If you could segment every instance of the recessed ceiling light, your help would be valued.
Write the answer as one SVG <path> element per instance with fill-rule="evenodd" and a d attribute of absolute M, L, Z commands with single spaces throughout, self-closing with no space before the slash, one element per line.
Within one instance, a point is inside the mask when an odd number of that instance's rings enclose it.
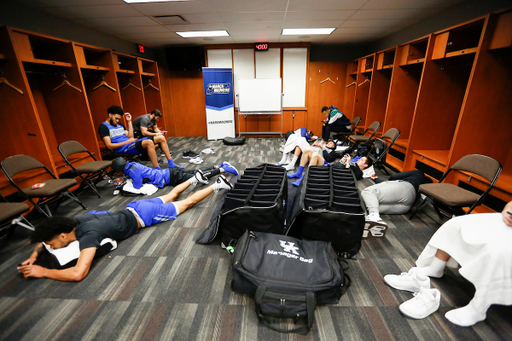
<path fill-rule="evenodd" d="M 123 0 L 124 2 L 129 3 L 141 3 L 158 2 L 180 2 L 191 1 L 189 0 Z"/>
<path fill-rule="evenodd" d="M 302 29 L 283 29 L 282 31 L 282 35 L 320 35 L 322 34 L 327 35 L 332 33 L 335 29 L 336 28 L 306 28 Z"/>
<path fill-rule="evenodd" d="M 229 36 L 228 32 L 225 30 L 218 30 L 216 31 L 192 31 L 176 32 L 176 35 L 177 34 L 184 38 L 210 37 L 214 37 Z"/>

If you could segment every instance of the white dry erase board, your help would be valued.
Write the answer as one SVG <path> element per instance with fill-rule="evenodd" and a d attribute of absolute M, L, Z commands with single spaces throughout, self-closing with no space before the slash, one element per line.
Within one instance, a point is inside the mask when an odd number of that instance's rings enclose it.
<path fill-rule="evenodd" d="M 255 78 L 257 79 L 239 79 L 239 110 L 242 112 L 259 112 L 257 111 L 266 112 L 264 111 L 276 112 L 282 110 L 281 103 L 282 94 L 281 89 L 281 78 L 269 79 Z"/>

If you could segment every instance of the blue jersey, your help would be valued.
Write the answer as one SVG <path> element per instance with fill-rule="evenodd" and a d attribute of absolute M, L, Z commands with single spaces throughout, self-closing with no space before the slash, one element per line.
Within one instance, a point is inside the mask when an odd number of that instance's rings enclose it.
<path fill-rule="evenodd" d="M 148 179 L 147 183 L 152 184 L 160 188 L 163 187 L 169 183 L 170 179 L 169 169 L 151 168 L 145 166 L 137 163 L 128 162 L 126 167 L 124 171 L 124 174 L 132 179 L 134 188 L 139 189 L 142 187 L 144 179 Z"/>
<path fill-rule="evenodd" d="M 99 128 L 100 137 L 103 139 L 104 136 L 107 136 L 107 133 L 103 127 L 106 127 L 108 130 L 108 135 L 112 143 L 121 143 L 126 141 L 129 139 L 125 134 L 126 129 L 123 125 L 118 123 L 114 126 L 104 121 Z M 140 153 L 135 148 L 135 142 L 127 144 L 115 149 L 114 152 L 124 153 L 136 155 Z"/>

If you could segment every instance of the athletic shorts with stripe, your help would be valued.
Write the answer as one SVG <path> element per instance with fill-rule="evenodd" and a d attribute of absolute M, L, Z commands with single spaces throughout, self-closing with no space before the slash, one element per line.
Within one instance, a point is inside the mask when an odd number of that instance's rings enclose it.
<path fill-rule="evenodd" d="M 130 202 L 127 207 L 133 209 L 143 221 L 145 226 L 146 227 L 163 222 L 169 220 L 175 219 L 179 215 L 179 211 L 173 202 L 168 203 L 164 203 L 161 198 L 154 198 L 150 199 L 146 199 Z"/>

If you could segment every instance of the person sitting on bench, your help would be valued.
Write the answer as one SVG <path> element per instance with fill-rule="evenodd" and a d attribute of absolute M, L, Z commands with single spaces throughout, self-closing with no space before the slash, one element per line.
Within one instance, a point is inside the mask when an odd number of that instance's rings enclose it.
<path fill-rule="evenodd" d="M 73 218 L 55 216 L 47 219 L 41 224 L 35 226 L 35 230 L 32 236 L 32 242 L 38 242 L 31 256 L 18 267 L 18 271 L 26 278 L 47 278 L 64 281 L 80 281 L 87 276 L 93 259 L 102 240 L 106 238 L 110 238 L 117 241 L 125 239 L 137 233 L 142 228 L 173 219 L 203 200 L 213 192 L 223 189 L 230 190 L 234 186 L 221 174 L 214 184 L 192 194 L 184 200 L 175 201 L 179 194 L 191 185 L 191 181 L 186 181 L 176 187 L 166 195 L 156 198 L 133 201 L 127 205 L 127 209 L 121 211 L 98 214 L 89 214 Z M 64 269 L 50 269 L 34 264 L 43 249 L 42 241 L 53 249 L 63 248 L 75 240 L 79 241 L 80 254 L 75 266 Z"/>
<path fill-rule="evenodd" d="M 438 309 L 441 296 L 439 289 L 430 289 L 430 278 L 442 278 L 446 266 L 457 268 L 460 264 L 459 273 L 473 285 L 475 289 L 474 295 L 469 304 L 463 307 L 447 311 L 444 316 L 451 322 L 459 326 L 468 327 L 486 319 L 488 309 L 492 304 L 507 305 L 512 305 L 512 250 L 510 246 L 512 239 L 512 201 L 509 201 L 501 213 L 484 213 L 459 216 L 451 219 L 441 226 L 434 234 L 416 261 L 416 266 L 400 275 L 384 275 L 384 282 L 395 289 L 409 291 L 415 293 L 415 297 L 399 306 L 401 311 L 406 315 L 417 319 L 426 317 Z"/>
<path fill-rule="evenodd" d="M 217 166 L 204 167 L 196 170 L 187 170 L 176 167 L 174 168 L 163 169 L 156 168 L 152 169 L 141 164 L 133 162 L 127 162 L 122 156 L 114 159 L 111 166 L 114 171 L 121 173 L 132 179 L 132 184 L 135 189 L 140 189 L 144 182 L 154 185 L 159 188 L 166 186 L 176 186 L 189 179 L 194 186 L 199 182 L 208 185 L 208 180 L 214 176 L 224 173 L 230 173 L 236 176 L 238 172 L 235 167 L 231 166 L 228 162 L 224 162 Z"/>
<path fill-rule="evenodd" d="M 322 131 L 322 140 L 327 141 L 331 138 L 330 135 L 331 132 L 351 132 L 351 121 L 340 111 L 336 107 L 332 106 L 328 107 L 324 106 L 321 111 L 326 118 L 322 122 L 323 126 Z"/>
<path fill-rule="evenodd" d="M 168 168 L 176 167 L 170 154 L 165 136 L 154 136 L 154 142 L 146 137 L 139 139 L 134 138 L 132 121 L 132 117 L 130 113 L 124 113 L 124 110 L 118 106 L 112 106 L 107 109 L 108 115 L 108 119 L 99 126 L 98 132 L 106 147 L 114 152 L 132 155 L 144 155 L 146 152 L 155 168 L 159 167 L 158 160 L 155 149 L 155 143 L 160 143 L 161 148 L 165 155 L 168 161 Z M 124 114 L 128 125 L 128 130 L 123 124 L 119 123 Z"/>

